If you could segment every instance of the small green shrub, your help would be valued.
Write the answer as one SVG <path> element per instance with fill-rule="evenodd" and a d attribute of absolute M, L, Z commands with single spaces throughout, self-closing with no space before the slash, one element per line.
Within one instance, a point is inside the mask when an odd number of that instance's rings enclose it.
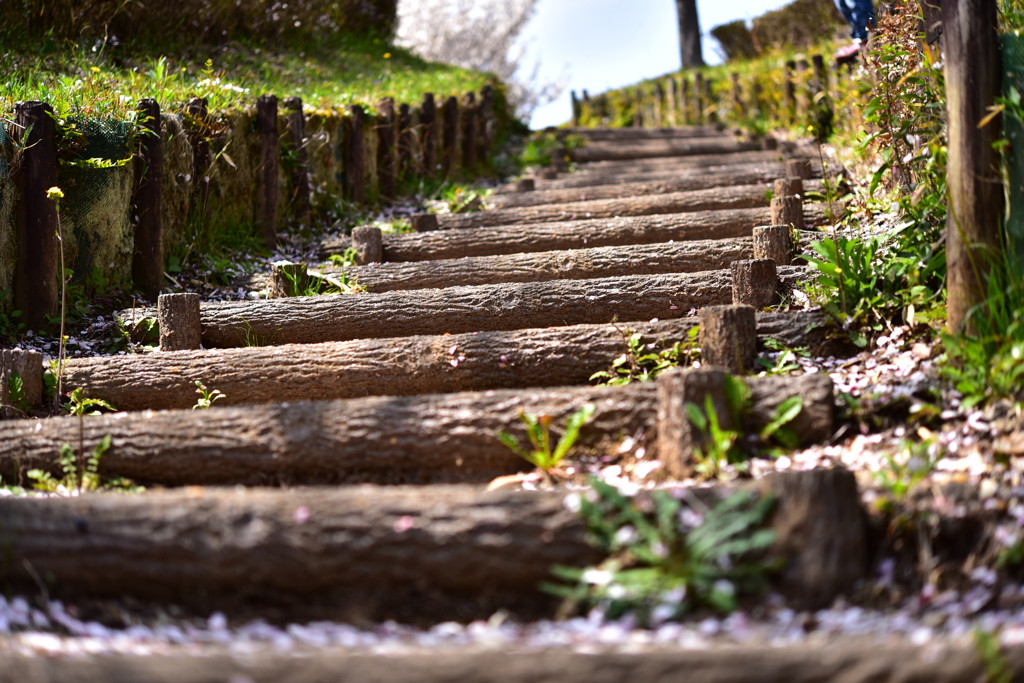
<path fill-rule="evenodd" d="M 590 380 L 605 385 L 624 385 L 636 381 L 648 381 L 657 378 L 664 370 L 684 364 L 688 364 L 699 358 L 699 352 L 697 348 L 698 327 L 694 326 L 688 331 L 686 340 L 666 347 L 663 341 L 660 345 L 662 349 L 658 350 L 659 343 L 644 343 L 642 334 L 626 329 L 623 335 L 627 348 L 626 352 L 614 360 L 610 371 L 599 371 L 590 376 Z"/>
<path fill-rule="evenodd" d="M 593 414 L 595 410 L 594 404 L 586 404 L 568 419 L 564 432 L 553 450 L 551 448 L 550 426 L 552 418 L 547 415 L 538 416 L 519 410 L 519 417 L 526 427 L 527 437 L 533 450 L 526 450 L 521 447 L 518 440 L 508 432 L 500 431 L 498 437 L 502 444 L 539 469 L 549 472 L 558 466 L 576 443 L 580 430 Z"/>

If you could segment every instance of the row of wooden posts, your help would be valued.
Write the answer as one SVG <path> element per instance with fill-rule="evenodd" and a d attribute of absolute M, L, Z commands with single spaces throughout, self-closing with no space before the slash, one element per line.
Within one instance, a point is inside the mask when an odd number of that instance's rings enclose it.
<path fill-rule="evenodd" d="M 637 127 L 653 127 L 712 124 L 719 122 L 718 101 L 715 95 L 712 81 L 701 72 L 695 72 L 692 81 L 685 75 L 670 76 L 655 83 L 653 92 L 650 97 L 639 87 L 634 90 L 631 105 L 633 109 L 632 126 Z M 787 61 L 784 67 L 782 120 L 792 122 L 805 115 L 810 105 L 819 94 L 829 90 L 829 73 L 822 55 L 813 55 L 810 63 L 805 59 Z M 750 95 L 745 95 L 739 72 L 731 72 L 731 109 L 735 118 L 748 118 L 757 115 L 763 102 L 760 82 L 755 80 L 750 87 Z M 573 127 L 579 126 L 586 108 L 602 121 L 613 121 L 617 119 L 614 102 L 605 94 L 592 97 L 584 89 L 580 98 L 575 91 L 571 91 Z M 806 96 L 799 96 L 797 83 L 807 81 Z M 813 64 L 813 71 L 809 79 L 805 75 Z"/>
<path fill-rule="evenodd" d="M 379 102 L 375 119 L 361 105 L 349 105 L 345 125 L 343 158 L 345 199 L 357 204 L 367 203 L 364 128 L 374 125 L 378 138 L 376 162 L 381 199 L 395 199 L 401 176 L 429 176 L 459 168 L 472 172 L 485 172 L 495 136 L 494 91 L 486 85 L 479 94 L 467 93 L 461 100 L 449 96 L 442 104 L 443 127 L 437 131 L 438 107 L 433 94 L 425 94 L 414 127 L 412 106 L 386 98 Z M 60 251 L 56 204 L 46 193 L 57 184 L 57 132 L 52 107 L 45 102 L 31 101 L 16 104 L 14 138 L 23 149 L 16 176 L 18 191 L 14 215 L 17 249 L 14 283 L 14 305 L 29 329 L 39 329 L 49 317 L 57 316 L 60 301 L 59 272 Z M 133 284 L 148 298 L 156 299 L 164 283 L 164 262 L 161 213 L 163 162 L 160 103 L 148 97 L 137 104 L 142 129 L 135 157 Z M 279 206 L 278 177 L 282 154 L 278 124 L 279 104 L 276 95 L 263 95 L 256 100 L 256 120 L 260 144 L 256 220 L 268 249 L 277 244 Z M 193 210 L 205 217 L 209 211 L 212 120 L 205 97 L 189 100 L 184 111 L 193 153 L 192 183 L 194 187 Z M 294 96 L 283 101 L 288 148 L 296 152 L 291 175 L 293 218 L 300 224 L 310 223 L 310 176 L 306 146 L 306 120 L 301 99 Z"/>

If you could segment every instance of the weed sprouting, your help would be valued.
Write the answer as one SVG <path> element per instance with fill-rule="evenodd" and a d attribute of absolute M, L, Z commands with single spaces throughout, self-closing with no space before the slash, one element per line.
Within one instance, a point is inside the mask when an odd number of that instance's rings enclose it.
<path fill-rule="evenodd" d="M 626 352 L 614 360 L 610 371 L 600 371 L 593 374 L 589 379 L 603 385 L 624 385 L 636 381 L 647 381 L 652 380 L 669 368 L 692 363 L 699 358 L 698 340 L 699 329 L 696 325 L 687 331 L 686 340 L 667 346 L 662 342 L 645 343 L 643 334 L 620 330 L 627 348 Z"/>
<path fill-rule="evenodd" d="M 213 403 L 225 397 L 223 393 L 215 389 L 209 390 L 202 381 L 196 379 L 195 384 L 197 388 L 196 393 L 200 395 L 196 403 L 191 410 L 206 410 L 212 407 Z"/>
<path fill-rule="evenodd" d="M 527 437 L 533 450 L 522 449 L 518 440 L 508 432 L 502 431 L 498 432 L 498 439 L 507 447 L 531 464 L 547 473 L 555 469 L 568 454 L 578 439 L 580 430 L 595 412 L 595 405 L 586 404 L 568 419 L 566 426 L 554 449 L 552 451 L 550 430 L 552 418 L 548 415 L 535 415 L 519 410 L 519 418 L 526 427 Z"/>

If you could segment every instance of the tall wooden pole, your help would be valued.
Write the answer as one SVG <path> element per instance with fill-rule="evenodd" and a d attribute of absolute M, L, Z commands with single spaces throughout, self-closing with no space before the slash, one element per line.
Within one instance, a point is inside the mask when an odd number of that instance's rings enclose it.
<path fill-rule="evenodd" d="M 999 230 L 1003 201 L 997 154 L 993 147 L 1001 129 L 998 117 L 979 128 L 1001 90 L 1001 61 L 997 36 L 997 0 L 945 0 L 942 4 L 942 21 L 947 101 L 948 141 L 948 213 L 946 235 L 948 273 L 947 326 L 952 333 L 963 329 L 969 309 L 985 298 L 987 272 L 1000 244 Z"/>
<path fill-rule="evenodd" d="M 138 154 L 135 160 L 135 190 L 133 198 L 133 214 L 136 219 L 133 258 L 133 283 L 149 300 L 157 300 L 163 281 L 162 182 L 163 161 L 161 131 L 161 113 L 159 104 L 155 99 L 145 98 L 138 103 L 139 125 L 146 133 L 140 137 Z"/>

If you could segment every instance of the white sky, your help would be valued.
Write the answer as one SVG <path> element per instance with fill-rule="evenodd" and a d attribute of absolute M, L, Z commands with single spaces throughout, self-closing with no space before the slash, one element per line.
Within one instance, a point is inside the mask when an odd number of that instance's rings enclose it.
<path fill-rule="evenodd" d="M 586 89 L 593 94 L 673 71 L 680 67 L 677 20 L 674 0 L 539 0 L 536 14 L 524 31 L 523 37 L 528 43 L 526 67 L 539 63 L 539 82 L 555 81 L 565 77 L 567 88 L 559 99 L 537 110 L 530 124 L 535 129 L 566 122 L 571 116 L 569 91 Z M 739 19 L 750 19 L 787 4 L 789 0 L 698 0 L 698 13 L 702 29 L 704 58 L 709 64 L 721 61 L 709 32 L 713 27 Z"/>

